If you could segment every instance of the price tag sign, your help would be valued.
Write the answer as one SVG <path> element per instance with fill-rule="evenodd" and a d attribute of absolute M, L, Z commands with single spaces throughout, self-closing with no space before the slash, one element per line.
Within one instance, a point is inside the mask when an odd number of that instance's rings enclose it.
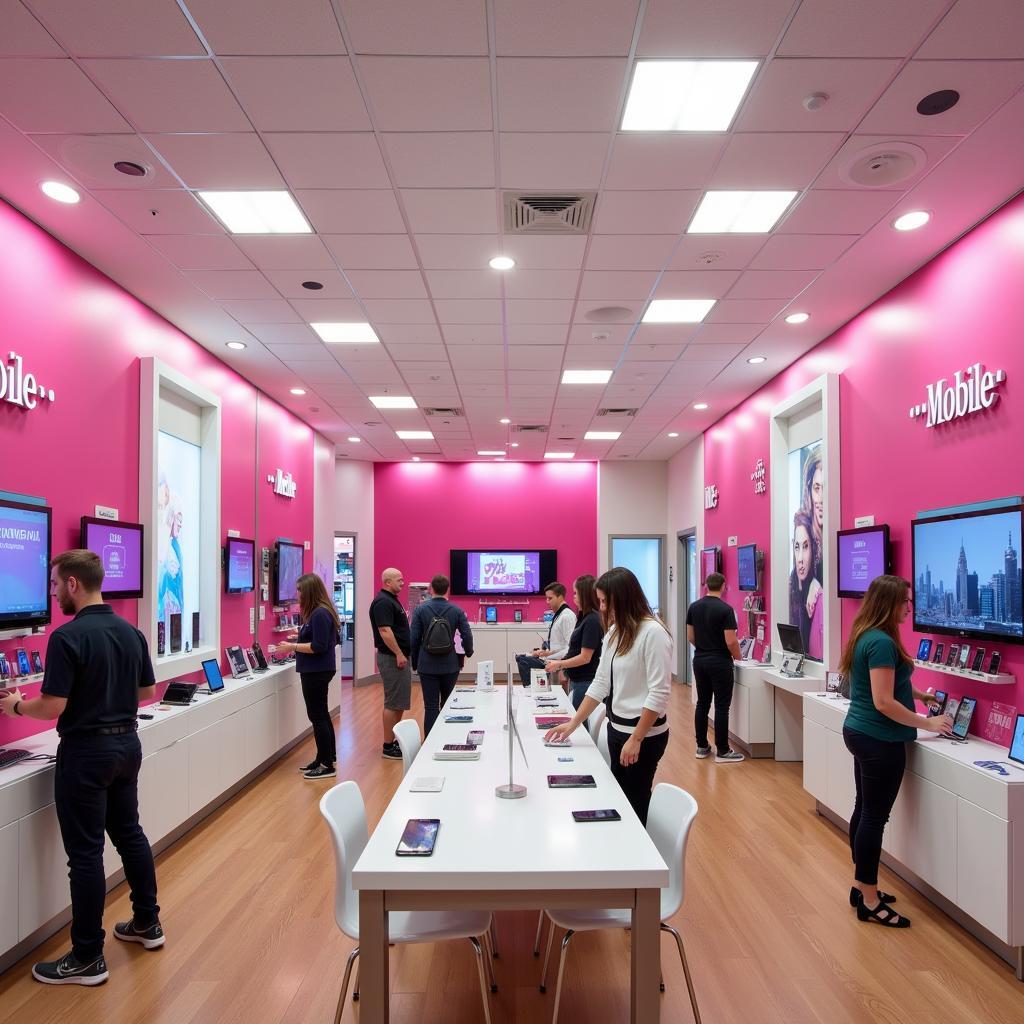
<path fill-rule="evenodd" d="M 982 737 L 1001 746 L 1008 746 L 1013 726 L 1016 720 L 1017 712 L 1017 707 L 993 701 L 982 733 Z"/>

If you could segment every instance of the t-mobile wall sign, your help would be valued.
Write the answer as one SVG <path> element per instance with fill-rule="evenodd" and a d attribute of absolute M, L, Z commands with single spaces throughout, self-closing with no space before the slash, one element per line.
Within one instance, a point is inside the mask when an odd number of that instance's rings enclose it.
<path fill-rule="evenodd" d="M 1006 380 L 1006 370 L 986 371 L 981 363 L 976 363 L 964 370 L 954 373 L 952 383 L 943 377 L 935 383 L 927 385 L 927 400 L 912 406 L 909 414 L 911 419 L 926 415 L 926 427 L 930 428 L 951 422 L 992 407 L 998 400 L 997 388 Z"/>
<path fill-rule="evenodd" d="M 25 370 L 23 357 L 14 352 L 10 352 L 6 362 L 0 362 L 0 399 L 28 411 L 34 410 L 40 401 L 54 402 L 55 392 L 38 382 L 34 374 Z"/>

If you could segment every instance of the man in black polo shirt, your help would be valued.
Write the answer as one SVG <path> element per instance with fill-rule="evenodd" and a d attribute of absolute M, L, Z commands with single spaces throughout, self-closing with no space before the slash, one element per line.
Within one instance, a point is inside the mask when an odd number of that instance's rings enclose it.
<path fill-rule="evenodd" d="M 740 659 L 736 617 L 733 608 L 721 598 L 727 581 L 721 573 L 713 572 L 706 577 L 707 596 L 691 604 L 686 612 L 687 636 L 689 643 L 694 645 L 693 668 L 697 692 L 695 714 L 696 758 L 707 758 L 712 752 L 708 742 L 708 721 L 712 698 L 715 706 L 715 763 L 722 764 L 741 762 L 745 756 L 731 749 L 729 741 L 729 714 L 734 684 L 734 659 Z"/>
<path fill-rule="evenodd" d="M 409 619 L 397 596 L 405 585 L 402 571 L 388 567 L 382 574 L 382 588 L 369 607 L 370 618 L 376 652 L 377 667 L 383 681 L 384 703 L 382 716 L 383 734 L 382 757 L 401 760 L 401 751 L 393 730 L 411 705 L 412 672 L 410 663 L 411 641 Z"/>
<path fill-rule="evenodd" d="M 72 908 L 71 951 L 56 961 L 33 965 L 33 978 L 47 984 L 98 985 L 107 979 L 102 921 L 106 888 L 103 855 L 105 829 L 119 853 L 131 891 L 133 920 L 115 924 L 114 937 L 155 949 L 165 944 L 159 917 L 155 868 L 151 847 L 139 823 L 137 783 L 142 757 L 136 722 L 139 701 L 155 695 L 154 675 L 144 635 L 104 604 L 101 592 L 104 571 L 99 557 L 88 550 L 71 550 L 52 559 L 49 589 L 64 613 L 75 618 L 55 629 L 48 640 L 44 679 L 39 697 L 27 700 L 16 690 L 0 699 L 0 708 L 6 714 L 46 720 L 56 717 L 60 740 L 55 768 L 55 806 L 68 859 Z"/>

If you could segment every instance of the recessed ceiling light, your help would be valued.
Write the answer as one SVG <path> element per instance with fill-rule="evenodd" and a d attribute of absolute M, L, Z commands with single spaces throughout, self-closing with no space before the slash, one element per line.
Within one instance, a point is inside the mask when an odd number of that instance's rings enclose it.
<path fill-rule="evenodd" d="M 606 384 L 612 376 L 613 370 L 571 370 L 567 369 L 562 372 L 561 384 Z"/>
<path fill-rule="evenodd" d="M 619 439 L 621 435 L 621 431 L 598 431 L 587 431 L 584 436 L 584 440 L 601 440 L 606 441 Z"/>
<path fill-rule="evenodd" d="M 699 403 L 695 403 L 693 407 L 695 410 L 702 411 L 708 409 L 708 404 L 701 402 Z"/>
<path fill-rule="evenodd" d="M 755 365 L 762 364 L 767 361 L 767 357 L 761 356 L 752 356 L 747 359 L 748 364 Z"/>
<path fill-rule="evenodd" d="M 243 350 L 247 347 L 245 343 L 238 341 L 233 341 L 226 343 L 226 347 L 233 350 L 239 351 Z"/>
<path fill-rule="evenodd" d="M 297 396 L 302 396 L 307 393 L 306 389 L 297 387 L 290 388 L 290 394 Z"/>
<path fill-rule="evenodd" d="M 809 320 L 809 314 L 805 312 L 795 312 L 785 317 L 785 321 L 790 324 L 801 324 Z"/>
<path fill-rule="evenodd" d="M 147 167 L 133 161 L 124 160 L 120 160 L 113 163 L 114 169 L 120 173 L 134 177 L 144 177 L 147 173 Z"/>
<path fill-rule="evenodd" d="M 930 214 L 926 211 L 913 211 L 902 215 L 892 222 L 892 226 L 897 230 L 902 231 L 907 231 L 914 230 L 923 226 L 930 220 Z"/>
<path fill-rule="evenodd" d="M 678 432 L 669 432 L 667 436 L 670 438 L 678 438 L 679 435 Z"/>
<path fill-rule="evenodd" d="M 322 290 L 324 286 L 323 283 L 315 280 L 302 281 L 301 285 L 304 289 L 314 291 Z"/>
<path fill-rule="evenodd" d="M 477 455 L 480 456 L 504 456 L 505 452 L 501 450 L 478 450 Z"/>
<path fill-rule="evenodd" d="M 411 461 L 415 462 L 419 463 L 422 459 L 418 456 L 413 456 Z"/>
<path fill-rule="evenodd" d="M 765 233 L 770 232 L 797 194 L 797 191 L 708 191 L 704 196 L 687 229 L 687 233 Z"/>
<path fill-rule="evenodd" d="M 571 459 L 574 457 L 574 453 L 568 452 L 549 452 L 545 452 L 544 458 L 547 459 L 558 460 Z"/>
<path fill-rule="evenodd" d="M 509 447 L 514 448 L 520 447 L 519 446 L 518 442 L 513 442 L 509 444 Z"/>
<path fill-rule="evenodd" d="M 382 396 L 369 396 L 369 399 L 374 406 L 380 409 L 414 409 L 417 407 L 414 399 L 409 396 L 397 396 L 386 395 Z"/>
<path fill-rule="evenodd" d="M 504 425 L 508 425 L 511 422 L 509 418 L 502 418 L 499 422 Z"/>
<path fill-rule="evenodd" d="M 687 131 L 700 132 L 727 131 L 758 65 L 757 61 L 699 60 L 644 60 L 636 63 L 621 127 L 623 131 Z"/>
<path fill-rule="evenodd" d="M 73 188 L 63 183 L 54 181 L 44 181 L 40 186 L 41 190 L 45 195 L 54 200 L 66 204 L 74 204 L 80 202 L 80 194 Z"/>
<path fill-rule="evenodd" d="M 196 193 L 231 233 L 246 234 L 312 233 L 312 228 L 288 191 L 200 191 Z"/>
<path fill-rule="evenodd" d="M 318 322 L 309 324 L 312 328 L 325 343 L 341 344 L 379 343 L 379 338 L 369 323 L 361 322 Z"/>
<path fill-rule="evenodd" d="M 702 322 L 715 303 L 715 299 L 661 299 L 651 301 L 642 319 L 642 323 L 697 323 Z"/>
<path fill-rule="evenodd" d="M 396 436 L 403 440 L 432 440 L 433 436 L 432 432 L 428 430 L 396 430 Z"/>
<path fill-rule="evenodd" d="M 492 269 L 499 270 L 507 270 L 512 269 L 515 265 L 515 260 L 510 257 L 504 256 L 497 256 L 489 259 L 489 265 Z"/>
<path fill-rule="evenodd" d="M 361 438 L 354 436 L 347 437 L 347 441 L 351 443 L 361 443 Z"/>

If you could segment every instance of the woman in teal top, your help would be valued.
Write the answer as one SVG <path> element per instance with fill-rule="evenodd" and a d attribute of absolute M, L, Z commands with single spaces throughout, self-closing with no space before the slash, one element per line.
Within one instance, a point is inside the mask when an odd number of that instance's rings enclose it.
<path fill-rule="evenodd" d="M 918 728 L 949 735 L 953 724 L 947 716 L 930 717 L 916 713 L 915 699 L 931 705 L 935 696 L 912 688 L 912 661 L 900 640 L 899 627 L 907 618 L 912 604 L 910 583 L 895 575 L 878 576 L 871 584 L 854 621 L 838 668 L 850 681 L 850 705 L 843 728 L 844 741 L 854 759 L 856 798 L 850 825 L 850 845 L 855 868 L 854 884 L 850 893 L 850 904 L 856 908 L 859 920 L 900 928 L 908 927 L 911 921 L 888 906 L 896 898 L 877 889 L 877 879 L 884 829 L 901 784 L 906 764 L 906 743 L 915 740 Z"/>

